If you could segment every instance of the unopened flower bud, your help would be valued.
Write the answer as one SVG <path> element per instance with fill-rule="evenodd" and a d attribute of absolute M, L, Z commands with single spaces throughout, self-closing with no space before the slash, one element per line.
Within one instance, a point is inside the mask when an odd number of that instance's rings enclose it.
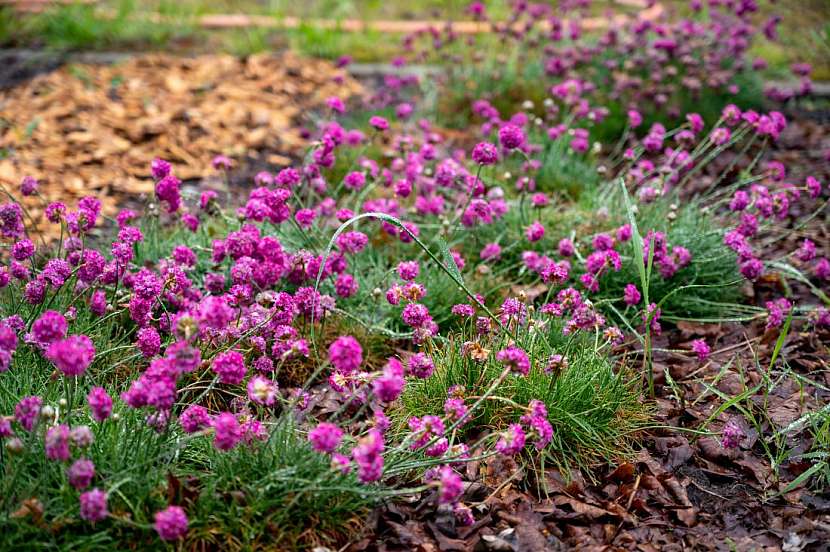
<path fill-rule="evenodd" d="M 12 437 L 6 441 L 5 446 L 6 450 L 11 454 L 17 454 L 21 453 L 24 449 L 24 445 L 21 439 L 16 437 Z"/>

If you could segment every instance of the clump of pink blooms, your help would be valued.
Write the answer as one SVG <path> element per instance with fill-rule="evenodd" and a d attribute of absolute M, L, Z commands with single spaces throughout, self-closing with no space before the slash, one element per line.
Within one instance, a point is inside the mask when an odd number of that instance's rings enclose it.
<path fill-rule="evenodd" d="M 488 100 L 477 100 L 471 108 L 482 123 L 475 146 L 459 150 L 399 96 L 411 79 L 391 79 L 380 102 L 396 101 L 395 120 L 372 115 L 363 129 L 344 128 L 338 120 L 347 105 L 336 96 L 325 101 L 330 118 L 313 131 L 314 146 L 301 165 L 256 175 L 253 189 L 230 217 L 222 212 L 219 192 L 205 189 L 191 202 L 170 162 L 155 158 L 149 168 L 156 201 L 146 214 L 155 227 L 173 227 L 185 237 L 149 263 L 142 254 L 157 244 L 143 233 L 139 214 L 127 209 L 115 216 L 114 241 L 99 250 L 90 238 L 101 220 L 101 202 L 90 195 L 71 208 L 61 203 L 44 204 L 43 217 L 67 233 L 56 250 L 41 249 L 28 237 L 24 209 L 16 202 L 0 204 L 0 235 L 9 242 L 0 287 L 12 289 L 29 316 L 11 313 L 0 321 L 0 376 L 31 369 L 15 361 L 24 348 L 48 369 L 41 383 L 52 391 L 75 388 L 86 401 L 54 401 L 49 393 L 23 395 L 0 419 L 0 435 L 9 450 L 33 453 L 59 467 L 78 503 L 78 517 L 90 523 L 103 522 L 118 499 L 110 466 L 93 464 L 91 447 L 101 432 L 112 432 L 126 415 L 138 416 L 161 440 L 173 435 L 185 446 L 197 440 L 221 456 L 254 449 L 267 440 L 276 417 L 290 416 L 307 445 L 337 473 L 366 485 L 384 485 L 396 474 L 390 463 L 400 455 L 429 461 L 424 483 L 461 525 L 474 523 L 473 512 L 463 504 L 462 462 L 493 455 L 544 454 L 557 433 L 541 396 L 510 405 L 505 422 L 476 444 L 456 439 L 477 418 L 481 404 L 504 380 L 514 384 L 538 377 L 552 382 L 570 367 L 567 351 L 539 351 L 533 337 L 552 327 L 569 341 L 584 337 L 604 354 L 626 342 L 626 334 L 613 323 L 619 318 L 656 337 L 673 317 L 641 281 L 628 281 L 626 269 L 654 269 L 653 281 L 680 288 L 691 281 L 701 260 L 693 247 L 664 228 L 637 228 L 629 221 L 604 224 L 610 213 L 596 212 L 594 232 L 565 234 L 549 222 L 558 198 L 541 190 L 545 150 L 553 145 L 585 160 L 594 154 L 590 131 L 609 114 L 589 67 L 600 60 L 620 77 L 610 86 L 628 121 L 615 171 L 639 210 L 683 188 L 701 166 L 702 153 L 722 152 L 750 138 L 773 142 L 787 128 L 780 112 L 759 113 L 728 105 L 712 129 L 699 114 L 689 113 L 675 132 L 659 122 L 642 128 L 645 115 L 631 105 L 669 111 L 680 89 L 697 94 L 708 88 L 733 92 L 735 72 L 746 67 L 752 2 L 717 2 L 705 22 L 656 23 L 638 19 L 610 28 L 595 49 L 584 42 L 576 18 L 566 22 L 545 5 L 514 2 L 514 21 L 527 23 L 515 36 L 500 28 L 507 41 L 545 40 L 540 52 L 549 96 L 546 102 L 504 116 Z M 758 282 L 776 266 L 763 247 L 764 230 L 796 217 L 796 202 L 821 199 L 827 188 L 815 177 L 787 178 L 785 166 L 773 160 L 762 167 L 760 175 L 710 206 L 728 227 L 721 238 L 731 266 L 749 282 Z M 433 382 L 443 376 L 440 351 L 458 337 L 461 356 L 500 368 L 491 390 L 475 397 L 464 385 L 451 387 L 432 412 L 411 417 L 394 429 L 391 410 L 410 387 Z M 518 294 L 443 297 L 433 277 L 461 273 L 468 280 L 484 279 L 507 266 L 544 289 L 537 299 Z M 766 299 L 756 309 L 767 330 L 778 331 L 789 318 L 822 330 L 830 326 L 829 310 L 782 297 Z M 830 261 L 816 243 L 805 238 L 787 258 L 807 283 L 819 289 L 830 277 Z M 171 505 L 153 515 L 159 539 L 177 542 L 187 536 L 189 521 L 184 506 Z M 416 49 L 422 37 L 439 53 L 460 39 L 448 29 L 417 33 L 404 41 L 415 60 L 426 57 Z M 125 344 L 107 349 L 99 331 L 119 316 Z M 438 227 L 449 245 L 440 258 L 425 255 L 415 242 L 430 245 Z M 723 427 L 722 446 L 736 448 L 744 434 L 732 421 Z M 686 350 L 704 364 L 713 352 L 706 340 L 694 339 Z M 287 383 L 286 373 L 299 366 L 316 375 L 303 387 Z M 394 356 L 378 361 L 376 336 L 394 336 Z M 37 179 L 25 178 L 19 192 L 28 199 L 39 197 Z M 382 160 L 363 154 L 372 141 L 382 142 L 389 152 Z M 363 273 L 370 255 L 380 259 L 382 278 Z M 221 172 L 233 171 L 233 159 L 217 155 L 212 164 Z M 219 214 L 226 231 L 208 234 L 204 224 Z M 360 319 L 360 331 L 339 331 L 347 315 Z M 479 20 L 489 19 L 483 4 L 475 2 L 469 12 Z M 809 88 L 809 67 L 793 68 Z M 543 34 L 537 21 L 551 24 Z M 639 59 L 631 69 L 622 60 Z"/>

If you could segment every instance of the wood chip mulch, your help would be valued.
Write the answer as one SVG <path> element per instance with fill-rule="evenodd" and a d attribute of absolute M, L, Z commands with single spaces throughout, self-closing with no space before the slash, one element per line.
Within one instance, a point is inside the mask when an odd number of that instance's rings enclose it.
<path fill-rule="evenodd" d="M 360 84 L 340 74 L 332 64 L 284 53 L 279 55 L 257 55 L 242 59 L 221 55 L 207 55 L 189 58 L 158 54 L 136 56 L 114 65 L 72 64 L 36 77 L 19 86 L 0 91 L 0 144 L 4 154 L 0 159 L 0 182 L 8 191 L 15 191 L 23 177 L 29 174 L 41 181 L 41 193 L 50 201 L 61 200 L 72 206 L 77 198 L 92 194 L 103 200 L 105 214 L 112 214 L 126 195 L 152 193 L 153 183 L 149 177 L 149 164 L 155 156 L 174 162 L 177 176 L 183 180 L 200 179 L 216 173 L 211 167 L 213 157 L 220 154 L 238 158 L 266 151 L 264 162 L 283 166 L 306 145 L 298 130 L 300 118 L 333 94 L 345 98 L 361 92 Z M 29 204 L 34 218 L 38 219 L 39 201 Z"/>

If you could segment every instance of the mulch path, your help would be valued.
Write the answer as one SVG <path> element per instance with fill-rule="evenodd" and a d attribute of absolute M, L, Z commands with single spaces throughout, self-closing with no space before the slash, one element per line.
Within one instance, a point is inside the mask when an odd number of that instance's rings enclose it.
<path fill-rule="evenodd" d="M 335 94 L 346 97 L 361 92 L 361 86 L 325 61 L 304 59 L 288 53 L 277 55 L 256 55 L 243 59 L 221 55 L 205 55 L 190 58 L 159 54 L 139 55 L 117 64 L 70 64 L 37 76 L 19 86 L 0 91 L 0 141 L 7 153 L 0 161 L 0 182 L 8 190 L 15 190 L 24 176 L 31 175 L 41 181 L 41 193 L 50 201 L 64 201 L 71 205 L 76 198 L 92 194 L 104 201 L 104 214 L 112 214 L 125 197 L 153 193 L 148 164 L 157 156 L 175 163 L 177 176 L 184 180 L 202 179 L 216 175 L 210 161 L 219 154 L 237 159 L 263 156 L 262 161 L 273 166 L 285 165 L 307 145 L 299 131 L 306 113 L 321 106 L 326 98 Z M 40 201 L 32 201 L 29 205 L 36 220 Z"/>

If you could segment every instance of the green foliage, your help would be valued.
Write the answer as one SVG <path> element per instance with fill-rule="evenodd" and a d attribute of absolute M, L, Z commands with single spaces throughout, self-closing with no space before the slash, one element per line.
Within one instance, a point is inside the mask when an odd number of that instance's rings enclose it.
<path fill-rule="evenodd" d="M 545 403 L 554 432 L 552 443 L 535 457 L 529 459 L 537 468 L 545 464 L 563 468 L 587 468 L 602 460 L 613 461 L 627 455 L 633 435 L 647 417 L 647 410 L 641 403 L 631 374 L 624 368 L 615 368 L 603 347 L 598 345 L 593 335 L 563 336 L 562 324 L 552 319 L 534 321 L 526 328 L 519 328 L 519 344 L 528 354 L 533 365 L 527 377 L 509 375 L 460 432 L 480 432 L 482 428 L 497 430 L 505 429 L 508 424 L 517 422 L 527 404 L 534 399 Z M 486 338 L 476 342 L 489 351 L 486 360 L 479 362 L 464 350 L 466 339 L 472 339 L 472 327 L 467 332 L 454 335 L 446 344 L 431 351 L 436 367 L 434 374 L 425 380 L 411 379 L 405 389 L 398 418 L 434 413 L 441 410 L 451 388 L 459 385 L 470 402 L 479 397 L 501 374 L 503 367 L 495 358 L 496 352 L 509 344 L 504 337 L 494 342 Z M 563 354 L 570 365 L 559 373 L 547 374 L 544 369 L 551 354 Z"/>
<path fill-rule="evenodd" d="M 752 314 L 740 305 L 740 286 L 743 280 L 738 271 L 734 253 L 723 242 L 724 229 L 713 214 L 697 200 L 682 200 L 674 193 L 651 202 L 638 204 L 637 222 L 643 235 L 650 230 L 666 233 L 669 246 L 682 245 L 692 253 L 692 262 L 669 279 L 663 278 L 655 267 L 649 280 L 650 300 L 658 304 L 666 320 L 679 319 L 715 320 L 725 318 L 737 318 Z M 583 258 L 591 252 L 591 238 L 600 233 L 615 234 L 616 229 L 630 222 L 620 207 L 624 203 L 619 190 L 611 183 L 585 186 L 574 203 L 555 197 L 551 206 L 540 209 L 530 207 L 527 199 L 511 200 L 511 207 L 502 218 L 490 225 L 479 226 L 463 233 L 458 243 L 467 258 L 475 257 L 485 244 L 493 242 L 502 244 L 501 258 L 490 268 L 493 274 L 511 274 L 512 284 L 529 287 L 541 282 L 538 275 L 524 267 L 521 256 L 524 250 L 533 250 L 540 254 L 551 254 L 560 239 L 580 236 L 576 243 L 581 257 L 571 258 L 573 276 L 584 272 Z M 620 272 L 609 271 L 600 278 L 600 292 L 592 297 L 596 305 L 615 321 L 638 324 L 639 309 L 626 308 L 622 301 L 624 287 L 631 282 L 641 288 L 641 278 L 632 247 L 625 243 L 616 247 L 623 260 Z M 534 220 L 541 222 L 547 230 L 543 239 L 534 243 L 528 242 L 522 232 Z"/>
<path fill-rule="evenodd" d="M 269 441 L 223 453 L 212 448 L 209 437 L 178 435 L 172 427 L 159 433 L 147 426 L 141 411 L 123 408 L 116 410 L 120 422 L 108 420 L 100 424 L 88 421 L 93 426 L 96 440 L 85 453 L 96 465 L 98 481 L 105 481 L 111 518 L 91 526 L 78 518 L 78 492 L 69 487 L 62 473 L 66 465 L 46 460 L 41 443 L 34 443 L 34 450 L 18 457 L 4 457 L 2 465 L 13 478 L 4 478 L 4 498 L 0 526 L 4 532 L 4 546 L 18 546 L 30 549 L 52 549 L 56 547 L 90 550 L 126 549 L 137 544 L 144 547 L 160 546 L 151 528 L 154 513 L 171 502 L 185 506 L 190 514 L 189 547 L 217 546 L 225 550 L 306 549 L 314 545 L 340 545 L 360 524 L 361 515 L 387 492 L 383 487 L 360 485 L 354 475 L 343 475 L 330 467 L 328 457 L 313 451 L 287 416 L 277 420 Z M 10 508 L 29 498 L 37 498 L 42 506 L 42 518 L 31 516 L 18 519 L 9 518 Z M 43 520 L 51 525 L 52 531 L 43 530 Z"/>
<path fill-rule="evenodd" d="M 164 4 L 163 14 L 168 18 L 165 22 L 154 21 L 148 12 L 140 10 L 135 0 L 119 0 L 111 13 L 103 14 L 96 5 L 84 4 L 71 4 L 55 6 L 42 13 L 23 19 L 23 24 L 9 32 L 0 33 L 0 37 L 17 42 L 40 41 L 49 47 L 61 50 L 102 49 L 134 45 L 138 44 L 156 46 L 164 45 L 173 38 L 193 33 L 194 29 L 188 18 L 188 14 L 171 3 Z"/>
<path fill-rule="evenodd" d="M 638 205 L 637 223 L 643 238 L 651 230 L 665 233 L 669 246 L 682 245 L 692 253 L 692 262 L 670 278 L 663 278 L 655 266 L 648 282 L 650 301 L 658 304 L 666 319 L 716 319 L 720 317 L 740 316 L 739 288 L 744 279 L 739 273 L 734 252 L 723 243 L 724 230 L 698 200 L 681 200 L 675 193 L 652 202 Z M 611 272 L 601 279 L 599 299 L 610 301 L 619 300 L 626 284 L 635 282 L 640 288 L 640 272 L 632 248 L 620 247 L 624 255 L 622 269 L 618 272 Z M 622 204 L 618 192 L 608 188 L 603 204 L 611 220 L 606 228 L 613 229 L 626 223 L 625 216 L 617 206 Z"/>
<path fill-rule="evenodd" d="M 360 485 L 354 474 L 344 475 L 330 467 L 329 458 L 312 450 L 288 416 L 276 421 L 268 441 L 249 447 L 240 447 L 227 453 L 219 453 L 204 440 L 187 450 L 187 458 L 178 468 L 177 476 L 185 482 L 195 468 L 209 475 L 197 484 L 198 496 L 195 500 L 194 521 L 188 540 L 195 546 L 208 544 L 224 549 L 304 549 L 312 545 L 338 546 L 359 527 L 362 516 L 384 493 L 383 487 Z"/>
<path fill-rule="evenodd" d="M 398 52 L 397 37 L 375 31 L 369 30 L 362 32 L 352 32 L 335 29 L 320 28 L 309 24 L 302 24 L 298 28 L 285 31 L 290 45 L 296 50 L 304 55 L 332 60 L 347 54 L 357 61 L 364 62 L 380 62 L 387 61 Z"/>
<path fill-rule="evenodd" d="M 528 53 L 517 49 L 511 43 L 511 48 L 505 51 L 505 45 L 493 36 L 483 35 L 476 38 L 482 49 L 500 52 L 495 56 L 489 56 L 478 62 L 468 60 L 452 62 L 453 56 L 463 56 L 470 53 L 453 46 L 438 63 L 447 71 L 441 78 L 440 94 L 434 94 L 436 116 L 449 128 L 467 128 L 472 117 L 471 107 L 474 101 L 485 98 L 506 118 L 520 109 L 520 105 L 527 101 L 532 102 L 535 110 L 541 113 L 542 103 L 547 96 L 547 90 L 538 84 L 545 81 L 544 67 L 539 59 L 527 59 Z"/>

